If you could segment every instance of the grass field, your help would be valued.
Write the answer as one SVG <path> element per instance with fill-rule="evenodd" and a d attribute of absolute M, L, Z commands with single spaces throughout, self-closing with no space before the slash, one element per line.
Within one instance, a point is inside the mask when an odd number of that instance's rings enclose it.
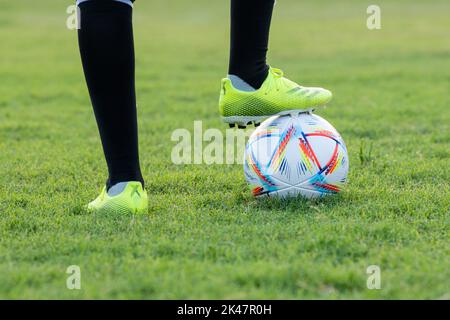
<path fill-rule="evenodd" d="M 106 168 L 81 69 L 75 32 L 66 29 L 66 8 L 72 1 L 1 1 L 0 13 L 0 298 L 147 298 L 301 298 L 341 299 L 346 298 L 411 298 L 450 299 L 450 188 L 450 26 L 448 1 L 378 1 L 382 11 L 382 30 L 366 29 L 366 7 L 373 2 L 355 1 L 277 1 L 271 37 L 270 63 L 285 70 L 288 77 L 305 85 L 321 85 L 334 91 L 335 99 L 330 107 L 318 113 L 335 125 L 346 141 L 351 160 L 350 183 L 341 196 L 321 201 L 257 201 L 249 195 L 241 165 L 174 165 L 171 161 L 171 133 L 177 128 L 193 129 L 193 120 L 203 120 L 204 127 L 226 129 L 218 117 L 217 106 L 220 78 L 226 74 L 228 55 L 228 1 L 137 1 L 135 8 L 138 93 L 141 157 L 150 195 L 149 216 L 105 216 L 85 213 L 82 206 L 95 197 L 106 177 Z M 368 290 L 366 269 L 370 264 L 381 267 L 382 290 Z M 82 290 L 66 289 L 67 266 L 80 265 Z"/>

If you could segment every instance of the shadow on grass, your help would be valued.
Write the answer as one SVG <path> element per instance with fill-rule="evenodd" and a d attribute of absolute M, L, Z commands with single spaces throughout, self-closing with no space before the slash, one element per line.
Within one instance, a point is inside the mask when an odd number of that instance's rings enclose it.
<path fill-rule="evenodd" d="M 337 194 L 337 195 L 330 196 L 318 199 L 307 199 L 301 196 L 294 197 L 288 198 L 281 198 L 267 197 L 255 199 L 250 205 L 259 210 L 274 210 L 281 211 L 310 212 L 311 210 L 314 212 L 319 212 L 325 210 L 334 208 L 342 202 L 343 198 L 341 195 Z"/>
<path fill-rule="evenodd" d="M 138 214 L 108 211 L 91 212 L 85 207 L 87 206 L 78 205 L 69 209 L 69 214 L 87 219 L 91 223 L 99 225 L 102 224 L 108 225 L 112 225 L 116 227 L 124 228 L 128 228 L 132 227 L 139 221 L 143 221 L 151 219 L 152 216 L 150 211 L 146 214 Z"/>

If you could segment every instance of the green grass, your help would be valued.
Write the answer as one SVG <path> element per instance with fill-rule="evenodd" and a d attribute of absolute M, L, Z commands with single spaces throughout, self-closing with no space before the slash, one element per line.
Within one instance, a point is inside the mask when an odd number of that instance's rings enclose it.
<path fill-rule="evenodd" d="M 270 63 L 285 70 L 288 77 L 305 85 L 321 85 L 334 91 L 335 99 L 330 107 L 319 113 L 339 129 L 349 149 L 351 163 L 350 184 L 340 196 L 322 201 L 257 201 L 249 195 L 241 165 L 172 165 L 170 155 L 174 143 L 169 140 L 174 128 L 193 128 L 193 120 L 203 120 L 205 128 L 225 128 L 216 113 L 220 79 L 226 72 L 228 53 L 228 1 L 138 1 L 135 10 L 138 96 L 142 163 L 150 194 L 149 216 L 106 216 L 88 214 L 81 208 L 97 194 L 107 174 L 77 52 L 76 32 L 65 29 L 66 7 L 74 1 L 3 1 L 0 5 L 1 58 L 0 63 L 0 298 L 318 298 L 329 299 L 354 298 L 450 298 L 449 206 L 450 156 L 450 26 L 448 1 L 377 1 L 382 10 L 382 30 L 369 31 L 366 27 L 366 3 L 359 1 L 279 1 L 275 11 L 271 39 Z M 382 268 L 382 290 L 366 289 L 366 267 L 376 264 Z M 82 274 L 82 291 L 66 289 L 67 266 L 80 265 Z"/>

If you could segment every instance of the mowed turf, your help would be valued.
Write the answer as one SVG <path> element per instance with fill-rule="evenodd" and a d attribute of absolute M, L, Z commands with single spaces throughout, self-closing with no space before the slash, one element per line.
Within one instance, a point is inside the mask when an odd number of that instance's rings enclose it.
<path fill-rule="evenodd" d="M 449 206 L 450 156 L 450 26 L 448 1 L 377 1 L 381 7 L 382 30 L 366 29 L 367 3 L 359 1 L 316 1 L 280 0 L 276 6 L 271 37 L 270 63 L 285 70 L 288 77 L 305 85 L 319 85 L 333 90 L 335 97 L 330 107 L 318 113 L 332 123 L 344 137 L 350 154 L 349 185 L 339 196 L 321 201 L 257 201 L 249 194 L 241 165 L 173 165 L 171 133 L 178 128 L 193 130 L 193 121 L 202 119 L 204 128 L 226 129 L 218 117 L 217 104 L 221 77 L 226 74 L 228 57 L 228 1 L 138 1 L 135 7 L 136 49 L 141 158 L 150 198 L 148 216 L 127 216 L 88 214 L 82 207 L 97 195 L 106 178 L 106 169 L 77 51 L 76 32 L 65 29 L 66 9 L 73 1 L 1 1 L 0 8 L 0 298 L 285 298 L 330 299 L 353 298 L 450 298 Z M 81 290 L 66 289 L 66 268 L 72 264 L 81 267 Z M 381 290 L 368 290 L 366 268 L 372 264 L 381 267 Z"/>

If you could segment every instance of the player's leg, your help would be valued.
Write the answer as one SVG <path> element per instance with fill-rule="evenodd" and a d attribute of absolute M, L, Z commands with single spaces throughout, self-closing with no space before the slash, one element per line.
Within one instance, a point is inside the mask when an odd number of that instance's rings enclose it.
<path fill-rule="evenodd" d="M 109 176 L 106 187 L 100 196 L 88 206 L 91 210 L 126 211 L 138 212 L 145 211 L 147 205 L 147 198 L 144 189 L 144 181 L 140 169 L 138 149 L 138 135 L 135 90 L 135 70 L 132 16 L 132 3 L 128 0 L 79 0 L 78 4 L 80 9 L 80 17 L 79 44 L 83 67 L 98 127 L 109 172 Z"/>
<path fill-rule="evenodd" d="M 254 89 L 259 89 L 267 76 L 269 68 L 266 62 L 266 57 L 268 49 L 269 36 L 274 0 L 231 0 L 230 54 L 229 69 L 228 74 L 238 76 Z"/>
<path fill-rule="evenodd" d="M 281 70 L 269 67 L 266 62 L 266 57 L 268 46 L 270 26 L 274 4 L 274 0 L 231 0 L 231 36 L 229 76 L 222 80 L 222 88 L 219 105 L 220 112 L 224 121 L 233 124 L 244 126 L 250 122 L 257 123 L 272 115 L 292 112 L 293 110 L 300 111 L 312 110 L 317 107 L 323 106 L 330 101 L 332 96 L 330 91 L 320 88 L 309 88 L 303 87 L 283 77 Z"/>

